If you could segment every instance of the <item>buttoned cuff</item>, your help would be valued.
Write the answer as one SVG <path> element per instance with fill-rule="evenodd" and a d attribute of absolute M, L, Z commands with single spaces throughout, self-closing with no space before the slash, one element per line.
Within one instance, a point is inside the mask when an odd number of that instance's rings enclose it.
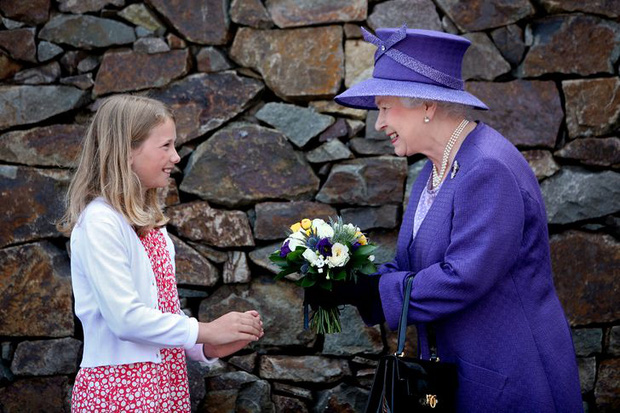
<path fill-rule="evenodd" d="M 204 345 L 201 343 L 195 345 L 191 348 L 186 350 L 186 354 L 190 359 L 201 362 L 209 364 L 213 364 L 219 360 L 218 358 L 211 358 L 207 357 L 204 353 Z"/>

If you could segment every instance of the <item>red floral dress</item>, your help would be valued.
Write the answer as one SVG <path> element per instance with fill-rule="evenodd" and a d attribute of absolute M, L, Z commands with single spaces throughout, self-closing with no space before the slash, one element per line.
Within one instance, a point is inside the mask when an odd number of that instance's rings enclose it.
<path fill-rule="evenodd" d="M 72 412 L 190 412 L 190 402 L 185 353 L 183 348 L 161 348 L 162 363 L 145 362 L 89 368 L 81 368 L 76 377 L 72 395 Z M 173 269 L 163 233 L 158 229 L 154 229 L 140 239 L 144 246 L 151 262 L 158 290 L 158 304 L 162 312 L 176 313 L 180 312 L 180 307 Z"/>

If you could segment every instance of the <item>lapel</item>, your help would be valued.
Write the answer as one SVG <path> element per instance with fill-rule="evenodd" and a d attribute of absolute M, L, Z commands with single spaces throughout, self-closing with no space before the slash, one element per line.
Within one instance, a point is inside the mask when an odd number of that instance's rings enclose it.
<path fill-rule="evenodd" d="M 428 161 L 427 162 L 422 169 L 412 188 L 407 207 L 403 217 L 403 221 L 400 228 L 397 246 L 397 261 L 399 268 L 405 268 L 410 269 L 412 268 L 410 260 L 410 244 L 412 239 L 414 218 L 418 203 L 423 189 L 430 175 L 431 171 L 432 163 Z"/>

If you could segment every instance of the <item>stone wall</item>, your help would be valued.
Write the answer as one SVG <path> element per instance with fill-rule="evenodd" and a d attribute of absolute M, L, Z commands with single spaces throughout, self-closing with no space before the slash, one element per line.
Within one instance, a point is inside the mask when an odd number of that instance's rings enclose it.
<path fill-rule="evenodd" d="M 339 107 L 330 100 L 336 93 L 370 75 L 374 48 L 360 39 L 360 25 L 372 28 L 402 25 L 463 34 L 473 42 L 463 67 L 469 89 L 493 109 L 474 116 L 497 128 L 522 151 L 540 180 L 547 205 L 556 287 L 573 329 L 585 406 L 590 412 L 620 410 L 620 295 L 619 200 L 620 190 L 620 82 L 618 75 L 620 2 L 611 0 L 389 0 L 231 0 L 36 0 L 26 1 L 0 0 L 0 209 L 0 411 L 68 411 L 68 401 L 80 357 L 82 329 L 73 313 L 66 240 L 54 228 L 84 130 L 101 97 L 120 92 L 147 93 L 170 104 L 176 112 L 181 162 L 162 198 L 171 219 L 169 229 L 177 246 L 179 295 L 185 311 L 207 321 L 229 310 L 258 309 L 264 317 L 266 334 L 259 344 L 210 368 L 189 363 L 193 409 L 205 412 L 259 412 L 362 411 L 377 357 L 394 347 L 394 334 L 381 327 L 364 328 L 354 308 L 343 310 L 345 334 L 322 338 L 302 329 L 302 291 L 291 282 L 272 282 L 273 268 L 266 258 L 286 233 L 287 225 L 301 217 L 341 215 L 359 224 L 383 248 L 379 256 L 384 261 L 393 256 L 398 224 L 410 186 L 421 166 L 421 158 L 395 158 L 389 142 L 373 130 L 375 113 Z"/>

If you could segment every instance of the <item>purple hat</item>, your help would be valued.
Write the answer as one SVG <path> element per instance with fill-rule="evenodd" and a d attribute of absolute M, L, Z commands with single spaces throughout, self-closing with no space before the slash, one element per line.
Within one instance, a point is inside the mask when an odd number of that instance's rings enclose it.
<path fill-rule="evenodd" d="M 375 36 L 362 28 L 364 39 L 378 47 L 374 57 L 374 69 L 372 78 L 356 84 L 335 98 L 336 103 L 346 106 L 364 109 L 377 109 L 374 99 L 377 96 L 389 96 L 406 97 L 456 103 L 466 105 L 485 110 L 489 109 L 483 102 L 464 90 L 464 83 L 461 76 L 462 59 L 471 42 L 466 38 L 437 31 L 409 29 L 404 25 L 400 29 L 392 28 L 377 29 Z"/>

